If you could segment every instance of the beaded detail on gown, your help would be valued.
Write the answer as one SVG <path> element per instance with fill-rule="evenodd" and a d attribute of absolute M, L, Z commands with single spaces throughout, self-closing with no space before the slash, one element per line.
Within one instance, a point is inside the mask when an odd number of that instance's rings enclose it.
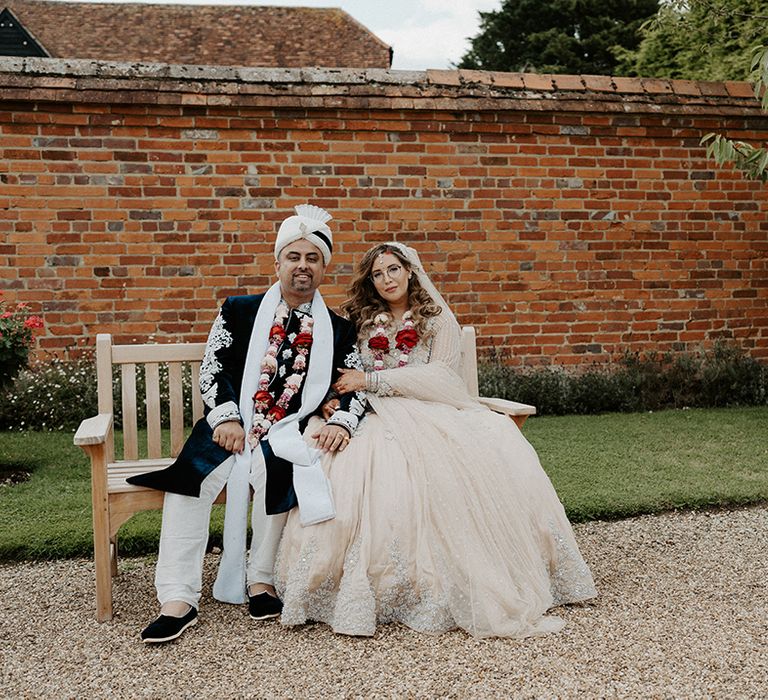
<path fill-rule="evenodd" d="M 324 467 L 332 484 L 337 513 L 336 519 L 302 529 L 296 510 L 289 514 L 276 562 L 275 582 L 284 604 L 281 623 L 294 626 L 309 621 L 327 622 L 338 634 L 373 635 L 378 624 L 398 621 L 420 632 L 439 633 L 459 627 L 476 636 L 521 637 L 557 631 L 564 622 L 546 611 L 558 605 L 586 600 L 596 595 L 592 576 L 579 551 L 564 510 L 532 447 L 509 418 L 491 412 L 469 396 L 458 374 L 460 339 L 458 325 L 438 317 L 430 321 L 430 333 L 411 350 L 407 367 L 397 368 L 398 351 L 385 355 L 377 393 L 367 395 L 372 411 L 365 415 L 346 450 L 324 459 Z M 359 340 L 364 362 L 369 371 L 374 364 L 365 336 Z M 319 424 L 311 422 L 304 435 L 310 436 Z M 390 345 L 396 329 L 391 328 Z"/>

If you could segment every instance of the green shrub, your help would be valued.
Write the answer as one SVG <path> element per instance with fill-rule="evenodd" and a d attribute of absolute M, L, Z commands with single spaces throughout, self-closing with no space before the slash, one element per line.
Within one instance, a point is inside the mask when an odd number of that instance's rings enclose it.
<path fill-rule="evenodd" d="M 626 353 L 615 365 L 593 365 L 585 370 L 569 372 L 562 368 L 544 367 L 519 369 L 503 364 L 497 353 L 492 361 L 481 362 L 479 369 L 480 393 L 535 405 L 540 415 L 589 414 L 612 412 L 652 411 L 667 408 L 698 407 L 704 408 L 765 405 L 768 401 L 768 368 L 735 346 L 717 343 L 711 350 L 674 355 Z"/>
<path fill-rule="evenodd" d="M 718 343 L 711 350 L 675 355 L 626 353 L 617 364 L 609 366 L 594 365 L 582 371 L 571 372 L 559 367 L 517 369 L 504 363 L 498 352 L 491 361 L 481 362 L 479 369 L 480 393 L 536 405 L 540 415 L 586 414 L 659 410 L 664 408 L 749 406 L 768 404 L 768 368 L 733 345 Z M 20 372 L 11 388 L 0 392 L 0 430 L 75 430 L 82 420 L 98 413 L 94 357 L 92 352 L 84 351 L 71 361 L 58 358 L 38 362 Z M 121 428 L 121 376 L 117 370 L 112 377 L 116 429 Z M 191 372 L 187 366 L 183 375 L 185 423 L 191 424 Z M 145 379 L 140 367 L 136 379 L 140 427 L 145 421 Z M 164 407 L 168 396 L 168 371 L 166 365 L 160 365 L 160 392 Z M 168 411 L 163 410 L 162 425 L 168 427 Z"/>
<path fill-rule="evenodd" d="M 92 357 L 84 356 L 79 359 L 70 361 L 54 358 L 47 362 L 38 361 L 28 368 L 21 371 L 0 401 L 0 430 L 75 430 L 81 420 L 97 414 L 96 375 Z"/>

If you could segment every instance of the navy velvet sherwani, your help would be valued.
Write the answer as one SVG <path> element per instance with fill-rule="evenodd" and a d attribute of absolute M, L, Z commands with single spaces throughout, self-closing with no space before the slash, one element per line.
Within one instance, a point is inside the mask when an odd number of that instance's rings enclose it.
<path fill-rule="evenodd" d="M 203 418 L 197 422 L 175 462 L 165 469 L 131 477 L 129 483 L 198 498 L 202 481 L 232 454 L 212 441 L 213 424 L 229 419 L 240 420 L 238 406 L 249 344 L 257 312 L 264 294 L 230 297 L 226 299 L 212 328 L 200 372 L 200 387 L 205 405 Z M 273 454 L 268 439 L 262 439 L 261 444 L 267 469 L 266 513 L 273 514 L 284 512 L 298 505 L 292 483 L 293 464 Z M 356 333 L 352 324 L 328 309 L 333 333 L 332 383 L 337 380 L 339 367 L 363 369 L 356 346 Z M 285 324 L 288 336 L 277 353 L 278 368 L 269 387 L 275 397 L 279 397 L 284 387 L 285 378 L 292 373 L 293 355 L 290 350 L 291 339 L 299 332 L 301 317 L 309 312 L 310 304 L 292 310 Z M 355 393 L 340 397 L 341 407 L 329 422 L 342 425 L 352 433 L 365 408 L 364 395 Z M 289 402 L 288 413 L 298 412 L 301 402 L 301 390 Z M 307 360 L 312 363 L 311 348 Z"/>

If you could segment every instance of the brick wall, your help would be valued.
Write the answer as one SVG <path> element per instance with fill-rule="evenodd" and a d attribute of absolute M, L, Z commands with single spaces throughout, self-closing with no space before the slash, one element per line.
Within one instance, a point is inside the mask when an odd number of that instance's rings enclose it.
<path fill-rule="evenodd" d="M 204 340 L 217 306 L 226 295 L 263 290 L 272 280 L 275 227 L 294 205 L 310 200 L 334 214 L 335 265 L 323 289 L 331 305 L 340 302 L 353 263 L 369 245 L 392 238 L 415 246 L 462 322 L 477 325 L 483 347 L 511 352 L 514 362 L 580 364 L 608 360 L 625 350 L 684 350 L 731 338 L 757 357 L 768 359 L 768 186 L 750 182 L 731 170 L 715 170 L 698 144 L 702 134 L 718 128 L 745 139 L 768 139 L 768 124 L 745 83 L 694 83 L 579 76 L 549 76 L 448 71 L 406 72 L 334 70 L 233 69 L 0 58 L 0 266 L 5 297 L 26 301 L 47 320 L 39 349 L 56 351 L 110 331 L 121 341 Z"/>

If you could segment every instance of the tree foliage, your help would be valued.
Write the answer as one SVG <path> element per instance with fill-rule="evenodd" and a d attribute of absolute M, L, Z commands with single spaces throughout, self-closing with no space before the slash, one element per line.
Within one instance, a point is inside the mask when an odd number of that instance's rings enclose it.
<path fill-rule="evenodd" d="M 642 40 L 636 50 L 619 49 L 619 74 L 649 77 L 662 77 L 701 80 L 744 80 L 749 73 L 751 49 L 765 41 L 768 22 L 768 2 L 764 0 L 667 0 L 660 7 L 657 15 L 642 27 Z"/>
<path fill-rule="evenodd" d="M 727 163 L 731 163 L 737 168 L 743 171 L 751 179 L 757 179 L 764 182 L 768 181 L 768 149 L 764 147 L 757 147 L 746 142 L 729 139 L 720 134 L 709 133 L 702 140 L 702 144 L 707 143 L 707 156 L 714 159 L 717 164 L 721 166 Z M 761 46 L 753 49 L 751 65 L 752 73 L 751 77 L 755 87 L 755 96 L 761 100 L 762 109 L 768 112 L 768 47 Z"/>
<path fill-rule="evenodd" d="M 499 11 L 481 12 L 481 28 L 479 34 L 471 39 L 471 48 L 462 58 L 458 66 L 462 68 L 523 72 L 616 75 L 618 49 L 630 51 L 638 47 L 641 38 L 639 31 L 641 24 L 655 15 L 659 5 L 658 0 L 504 0 Z"/>

